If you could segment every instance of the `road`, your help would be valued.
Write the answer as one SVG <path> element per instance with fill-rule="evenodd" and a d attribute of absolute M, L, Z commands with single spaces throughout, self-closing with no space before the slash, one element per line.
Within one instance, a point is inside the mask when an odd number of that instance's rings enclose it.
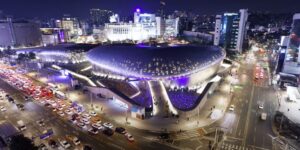
<path fill-rule="evenodd" d="M 264 78 L 256 81 L 254 79 L 254 69 L 257 63 L 261 63 L 262 57 L 257 54 L 255 59 L 246 61 L 247 59 L 241 62 L 237 72 L 239 81 L 238 84 L 240 88 L 235 88 L 233 93 L 234 95 L 231 104 L 236 106 L 233 112 L 228 111 L 225 115 L 223 119 L 219 122 L 219 126 L 224 127 L 227 132 L 226 136 L 227 140 L 226 142 L 232 143 L 238 145 L 242 147 L 251 147 L 257 149 L 271 149 L 272 144 L 271 139 L 269 135 L 273 135 L 272 128 L 272 116 L 273 116 L 277 106 L 277 99 L 275 94 L 275 90 L 269 84 L 269 74 L 264 70 Z M 267 120 L 264 121 L 259 118 L 262 112 L 267 112 Z M 259 104 L 263 105 L 263 109 L 258 108 Z"/>
<path fill-rule="evenodd" d="M 98 135 L 91 135 L 86 132 L 76 127 L 72 124 L 66 120 L 61 118 L 51 110 L 39 105 L 34 102 L 25 102 L 23 99 L 23 94 L 0 79 L 0 88 L 4 89 L 8 93 L 13 96 L 17 103 L 23 103 L 25 106 L 25 111 L 19 111 L 15 105 L 7 102 L 6 100 L 0 103 L 8 108 L 6 112 L 2 112 L 0 115 L 0 120 L 6 120 L 16 125 L 18 120 L 23 120 L 27 126 L 27 130 L 23 133 L 28 136 L 36 136 L 42 133 L 46 128 L 44 127 L 40 127 L 36 122 L 37 120 L 44 119 L 46 124 L 47 128 L 52 128 L 54 132 L 54 137 L 57 138 L 63 137 L 66 135 L 74 135 L 78 136 L 81 141 L 86 144 L 91 145 L 96 149 L 161 149 L 174 149 L 170 147 L 150 140 L 144 137 L 142 131 L 128 130 L 136 138 L 135 142 L 131 143 L 126 140 L 124 136 L 116 133 L 112 137 L 108 137 L 101 133 Z M 37 140 L 39 144 L 42 141 Z"/>

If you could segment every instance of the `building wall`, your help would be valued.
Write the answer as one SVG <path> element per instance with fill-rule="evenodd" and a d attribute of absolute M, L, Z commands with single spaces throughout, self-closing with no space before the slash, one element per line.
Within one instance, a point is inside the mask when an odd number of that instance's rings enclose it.
<path fill-rule="evenodd" d="M 33 23 L 13 23 L 13 25 L 16 41 L 16 45 L 25 45 L 31 46 L 40 45 L 41 43 L 41 33 L 37 24 Z"/>
<path fill-rule="evenodd" d="M 9 27 L 9 23 L 0 23 L 0 47 L 5 47 L 14 45 L 14 39 L 12 35 L 11 28 Z"/>
<path fill-rule="evenodd" d="M 300 14 L 295 14 L 293 18 L 293 22 L 290 37 L 288 47 L 286 51 L 285 59 L 284 63 L 283 72 L 286 73 L 300 75 L 300 59 L 299 54 L 300 56 L 300 49 L 299 51 L 300 45 Z"/>
<path fill-rule="evenodd" d="M 40 29 L 38 24 L 31 22 L 17 22 L 15 23 L 10 20 L 8 20 L 1 23 L 0 24 L 0 45 L 7 47 L 8 46 L 35 46 L 40 45 L 42 41 Z"/>

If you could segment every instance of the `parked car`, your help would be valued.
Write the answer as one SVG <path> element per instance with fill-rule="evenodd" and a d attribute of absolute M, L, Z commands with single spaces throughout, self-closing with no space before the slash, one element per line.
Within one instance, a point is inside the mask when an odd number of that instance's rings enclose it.
<path fill-rule="evenodd" d="M 115 132 L 122 134 L 125 134 L 126 132 L 125 128 L 121 127 L 116 127 Z"/>
<path fill-rule="evenodd" d="M 103 130 L 103 134 L 104 134 L 108 136 L 112 136 L 114 133 L 115 132 L 111 129 L 109 128 L 105 128 L 107 129 Z"/>
<path fill-rule="evenodd" d="M 107 122 L 106 122 L 102 125 L 108 128 L 113 128 L 113 125 L 111 123 Z"/>
<path fill-rule="evenodd" d="M 51 139 L 48 141 L 48 145 L 52 148 L 57 148 L 58 146 L 57 142 L 55 140 Z"/>

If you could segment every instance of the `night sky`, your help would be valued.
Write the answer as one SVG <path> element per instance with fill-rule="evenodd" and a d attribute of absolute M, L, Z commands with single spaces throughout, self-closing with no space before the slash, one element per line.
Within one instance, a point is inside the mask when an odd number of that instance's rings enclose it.
<path fill-rule="evenodd" d="M 112 10 L 117 13 L 126 15 L 130 15 L 137 8 L 141 8 L 142 11 L 147 12 L 155 12 L 159 7 L 159 0 L 1 0 L 0 5 L 0 10 L 3 10 L 5 14 L 12 15 L 16 18 L 22 18 L 20 17 L 31 18 L 35 17 L 42 18 L 51 18 L 55 17 L 59 18 L 64 14 L 69 14 L 76 17 L 84 18 L 88 17 L 90 8 L 95 8 L 108 9 Z M 240 8 L 247 8 L 250 10 L 262 10 L 274 12 L 300 12 L 300 0 L 165 0 L 166 4 L 167 4 L 166 9 L 169 12 L 176 10 L 189 10 L 196 13 L 203 14 L 215 14 L 220 13 L 226 11 L 236 11 Z"/>

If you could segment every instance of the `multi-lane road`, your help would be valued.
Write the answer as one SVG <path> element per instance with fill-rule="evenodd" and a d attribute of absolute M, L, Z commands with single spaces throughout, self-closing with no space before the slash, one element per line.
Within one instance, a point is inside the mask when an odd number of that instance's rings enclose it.
<path fill-rule="evenodd" d="M 25 106 L 25 111 L 18 110 L 15 104 L 10 103 L 6 100 L 0 102 L 2 106 L 6 106 L 7 110 L 6 112 L 0 112 L 0 120 L 6 120 L 16 126 L 18 120 L 23 120 L 27 126 L 27 130 L 24 131 L 24 135 L 36 137 L 36 143 L 42 143 L 40 142 L 46 143 L 46 140 L 39 140 L 36 136 L 40 135 L 43 131 L 49 128 L 52 128 L 54 132 L 53 138 L 57 139 L 60 138 L 65 138 L 66 135 L 74 135 L 78 137 L 84 143 L 88 145 L 92 145 L 94 149 L 130 149 L 173 149 L 173 148 L 156 142 L 144 137 L 142 131 L 138 131 L 130 129 L 126 129 L 134 136 L 136 140 L 132 143 L 126 140 L 126 139 L 123 135 L 115 133 L 111 138 L 101 133 L 98 135 L 92 135 L 75 126 L 71 123 L 66 120 L 61 118 L 57 114 L 52 112 L 52 110 L 42 106 L 34 102 L 24 100 L 24 95 L 19 91 L 12 87 L 2 80 L 0 78 L 0 88 L 4 90 L 8 93 L 15 99 L 16 103 L 23 103 Z M 46 127 L 41 127 L 35 122 L 41 119 L 45 119 L 44 120 Z M 75 148 L 75 145 L 72 146 Z"/>
<path fill-rule="evenodd" d="M 218 122 L 218 125 L 226 131 L 226 138 L 225 143 L 230 143 L 238 146 L 242 148 L 265 149 L 271 149 L 272 141 L 270 135 L 274 136 L 272 129 L 272 117 L 274 114 L 278 104 L 277 105 L 278 100 L 275 94 L 275 91 L 269 83 L 269 74 L 267 70 L 263 72 L 263 78 L 255 79 L 255 70 L 258 63 L 263 69 L 261 64 L 263 63 L 261 55 L 257 55 L 253 58 L 246 57 L 239 65 L 236 78 L 239 80 L 238 84 L 234 86 L 233 98 L 230 104 L 235 106 L 235 110 L 226 112 L 224 118 Z M 267 113 L 267 119 L 263 121 L 260 117 L 262 112 Z M 259 108 L 259 105 L 263 106 L 263 108 Z"/>

